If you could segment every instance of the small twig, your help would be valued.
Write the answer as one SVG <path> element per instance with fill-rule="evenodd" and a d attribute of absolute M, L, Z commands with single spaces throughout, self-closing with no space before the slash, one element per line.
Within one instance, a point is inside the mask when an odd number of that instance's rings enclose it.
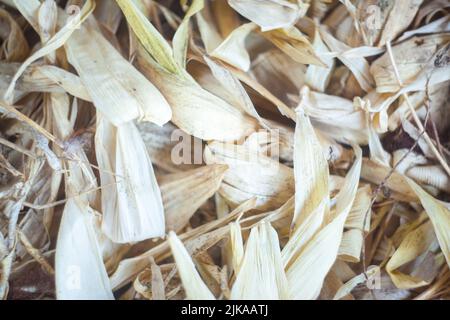
<path fill-rule="evenodd" d="M 50 133 L 34 121 L 19 111 L 13 106 L 11 106 L 1 101 L 0 100 L 0 112 L 5 114 L 6 116 L 17 119 L 18 120 L 27 124 L 27 125 L 41 134 L 46 138 L 61 147 L 62 147 L 62 142 L 60 141 L 56 138 Z M 2 111 L 3 108 L 6 112 Z"/>
<path fill-rule="evenodd" d="M 38 205 L 27 202 L 24 202 L 22 205 L 35 210 L 42 210 L 61 205 L 65 203 L 69 200 L 86 194 L 100 190 L 103 188 L 113 185 L 117 184 L 117 182 L 113 182 L 111 183 L 105 184 L 101 186 L 87 190 L 72 196 L 68 197 L 64 199 L 42 205 Z"/>
<path fill-rule="evenodd" d="M 35 159 L 38 157 L 32 153 L 28 150 L 9 141 L 1 137 L 0 138 L 0 144 L 1 144 L 14 150 L 24 154 L 34 159 Z"/>
<path fill-rule="evenodd" d="M 433 134 L 437 145 L 438 151 L 441 153 L 439 154 L 444 154 L 444 151 L 440 141 L 439 135 L 437 129 L 435 122 L 431 119 L 430 123 L 431 123 L 433 131 Z"/>
<path fill-rule="evenodd" d="M 0 160 L 3 162 L 0 162 L 0 167 L 2 167 L 6 170 L 10 172 L 13 176 L 18 177 L 24 177 L 24 174 L 15 168 L 1 153 L 0 155 Z"/>
<path fill-rule="evenodd" d="M 55 273 L 54 269 L 51 266 L 47 261 L 41 254 L 39 250 L 34 247 L 26 236 L 21 230 L 17 229 L 17 233 L 21 242 L 27 251 L 42 267 L 49 275 L 54 275 Z"/>

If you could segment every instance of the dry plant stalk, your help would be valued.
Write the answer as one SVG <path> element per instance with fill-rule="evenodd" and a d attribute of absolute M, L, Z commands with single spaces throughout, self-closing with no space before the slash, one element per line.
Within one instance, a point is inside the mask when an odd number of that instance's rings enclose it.
<path fill-rule="evenodd" d="M 354 1 L 296 0 L 91 0 L 69 1 L 43 0 L 0 0 L 0 299 L 128 299 L 151 300 L 197 299 L 449 299 L 450 233 L 450 102 L 450 6 L 443 1 L 421 0 Z"/>

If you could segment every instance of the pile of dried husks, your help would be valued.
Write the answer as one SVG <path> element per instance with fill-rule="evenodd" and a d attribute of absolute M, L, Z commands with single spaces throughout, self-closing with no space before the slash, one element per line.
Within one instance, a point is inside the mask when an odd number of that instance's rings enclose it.
<path fill-rule="evenodd" d="M 133 0 L 0 0 L 0 299 L 450 299 L 450 106 L 448 102 L 450 77 L 450 1 L 444 0 Z"/>

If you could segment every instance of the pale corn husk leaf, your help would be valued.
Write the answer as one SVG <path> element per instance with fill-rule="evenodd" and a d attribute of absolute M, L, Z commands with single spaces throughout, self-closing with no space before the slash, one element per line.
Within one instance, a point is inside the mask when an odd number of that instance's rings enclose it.
<path fill-rule="evenodd" d="M 202 42 L 203 42 L 206 52 L 209 53 L 213 52 L 215 48 L 217 48 L 223 40 L 223 38 L 221 34 L 217 28 L 214 22 L 214 17 L 210 8 L 213 2 L 205 2 L 206 8 L 196 15 L 196 20 Z"/>
<path fill-rule="evenodd" d="M 100 231 L 99 213 L 92 209 L 91 204 L 95 205 L 97 201 L 97 192 L 83 193 L 81 192 L 88 189 L 95 190 L 97 186 L 96 178 L 89 164 L 89 160 L 80 145 L 74 143 L 67 146 L 64 153 L 72 161 L 65 161 L 64 165 L 67 170 L 65 178 L 67 201 L 65 205 L 56 243 L 55 270 L 56 295 L 58 299 L 114 299 L 103 258 L 108 258 L 104 250 L 105 241 Z M 77 105 L 75 101 L 69 113 L 69 103 L 67 95 L 59 94 L 52 94 L 51 101 L 54 108 L 52 112 L 55 120 L 55 130 L 62 139 L 68 139 L 73 132 L 74 122 L 74 116 L 77 112 Z"/>
<path fill-rule="evenodd" d="M 37 75 L 32 71 L 36 68 L 30 67 L 24 73 L 21 78 L 19 78 L 16 84 L 14 95 L 11 102 L 14 104 L 21 99 L 26 96 L 27 93 L 32 92 L 57 92 L 61 93 L 65 90 L 62 89 L 56 84 L 51 80 L 41 74 Z M 19 63 L 0 63 L 0 97 L 4 95 L 10 83 L 11 79 L 20 67 Z"/>
<path fill-rule="evenodd" d="M 227 103 L 223 100 L 203 89 L 191 78 L 178 77 L 172 74 L 166 72 L 154 63 L 147 54 L 141 51 L 137 58 L 142 71 L 146 76 L 150 78 L 166 98 L 172 108 L 173 115 L 172 120 L 177 126 L 187 133 L 203 140 L 213 140 L 228 141 L 241 139 L 245 136 L 257 129 L 256 121 L 245 115 L 237 109 Z"/>
<path fill-rule="evenodd" d="M 204 9 L 197 17 L 198 28 L 207 53 L 214 57 L 222 60 L 235 67 L 244 71 L 248 71 L 250 64 L 250 58 L 245 45 L 246 40 L 249 35 L 257 26 L 253 23 L 248 23 L 238 26 L 224 37 L 219 32 L 214 26 L 215 21 L 209 10 Z"/>
<path fill-rule="evenodd" d="M 320 92 L 324 92 L 329 82 L 335 63 L 333 58 L 325 55 L 325 54 L 330 52 L 327 46 L 323 42 L 320 35 L 318 28 L 315 28 L 314 39 L 312 45 L 313 49 L 320 58 L 320 59 L 326 66 L 309 65 L 305 76 L 305 84 L 309 86 L 312 89 Z"/>
<path fill-rule="evenodd" d="M 65 44 L 65 43 L 86 18 L 91 14 L 95 7 L 95 2 L 88 0 L 81 10 L 79 19 L 72 20 L 68 19 L 65 24 L 54 36 L 50 38 L 44 46 L 29 57 L 21 66 L 16 73 L 11 81 L 10 85 L 6 91 L 4 95 L 4 100 L 11 102 L 13 98 L 15 84 L 19 78 L 23 73 L 26 69 L 32 63 L 38 59 L 43 57 L 53 52 Z"/>
<path fill-rule="evenodd" d="M 410 25 L 423 1 L 424 0 L 416 0 L 412 1 L 406 0 L 393 1 L 394 4 L 392 8 L 389 12 L 388 18 L 384 25 L 378 45 L 379 46 L 385 45 L 387 40 L 396 38 L 400 33 Z"/>
<path fill-rule="evenodd" d="M 74 32 L 66 44 L 66 50 L 70 64 L 74 66 L 94 103 L 95 107 L 100 111 L 115 125 L 120 125 L 134 119 L 149 121 L 162 125 L 169 121 L 172 115 L 171 110 L 166 100 L 158 90 L 138 71 L 116 51 L 113 47 L 101 34 L 97 29 L 93 20 Z M 127 108 L 123 107 L 126 102 Z"/>
<path fill-rule="evenodd" d="M 369 210 L 370 208 L 372 192 L 370 185 L 366 184 L 359 188 L 356 194 L 354 202 L 350 212 L 345 223 L 345 228 L 353 229 L 357 229 L 363 231 L 369 232 L 371 215 Z"/>
<path fill-rule="evenodd" d="M 186 295 L 187 299 L 192 300 L 213 300 L 216 298 L 214 296 L 205 284 L 198 273 L 192 260 L 189 254 L 186 250 L 181 242 L 173 231 L 171 231 L 168 236 L 169 242 L 177 267 L 179 273 L 181 278 Z"/>
<path fill-rule="evenodd" d="M 305 112 L 323 133 L 340 142 L 351 142 L 364 144 L 368 142 L 368 137 L 366 117 L 363 109 L 356 109 L 352 102 L 339 96 L 334 96 L 312 91 L 305 85 L 301 90 L 299 108 Z"/>
<path fill-rule="evenodd" d="M 56 283 L 56 294 L 58 299 L 67 300 L 90 299 L 114 299 L 98 243 L 93 225 L 93 211 L 87 204 L 75 199 L 71 199 L 66 203 L 58 235 L 56 253 L 55 257 Z"/>
<path fill-rule="evenodd" d="M 338 256 L 341 260 L 349 262 L 356 263 L 360 261 L 361 250 L 364 239 L 363 232 L 357 229 L 351 229 L 343 232 L 342 238 L 338 252 Z"/>
<path fill-rule="evenodd" d="M 181 71 L 173 56 L 173 52 L 170 46 L 157 30 L 149 21 L 140 8 L 143 4 L 141 0 L 115 0 L 124 14 L 127 21 L 130 25 L 134 33 L 147 52 L 165 69 L 170 72 L 177 73 Z"/>
<path fill-rule="evenodd" d="M 438 165 L 433 165 L 429 166 L 416 166 L 411 168 L 406 171 L 406 175 L 416 181 L 421 183 L 435 187 L 442 191 L 450 193 L 450 177 L 446 173 L 442 167 Z"/>
<path fill-rule="evenodd" d="M 100 168 L 100 177 L 102 185 L 102 208 L 103 216 L 102 229 L 108 237 L 115 242 L 122 243 L 138 241 L 154 237 L 161 237 L 165 234 L 164 217 L 164 211 L 160 191 L 153 170 L 151 162 L 141 137 L 135 125 L 131 122 L 115 127 L 102 115 L 98 113 L 97 128 L 95 140 L 97 160 Z"/>
<path fill-rule="evenodd" d="M 9 5 L 13 5 L 24 17 L 37 32 L 39 32 L 38 13 L 41 3 L 39 0 L 22 1 L 18 0 L 11 0 L 9 4 Z"/>
<path fill-rule="evenodd" d="M 382 165 L 389 166 L 390 162 L 391 162 L 391 158 L 390 154 L 385 151 L 377 134 L 372 124 L 368 124 L 368 131 L 370 155 L 370 159 L 373 161 L 381 163 Z"/>
<path fill-rule="evenodd" d="M 357 80 L 359 84 L 364 91 L 369 92 L 374 86 L 374 81 L 372 75 L 369 71 L 369 65 L 366 60 L 362 57 L 354 57 L 356 56 L 349 57 L 344 54 L 339 54 L 337 57 L 345 66 L 349 68 Z M 321 26 L 319 29 L 323 40 L 332 51 L 344 52 L 352 48 L 336 39 Z"/>
<path fill-rule="evenodd" d="M 392 47 L 392 52 L 399 73 L 399 77 L 405 86 L 413 83 L 417 78 L 420 73 L 427 65 L 439 49 L 446 45 L 450 39 L 448 32 L 443 34 L 439 34 L 415 37 L 401 43 Z M 370 68 L 370 72 L 374 77 L 377 86 L 376 90 L 381 93 L 388 92 L 397 92 L 400 88 L 388 53 L 385 54 L 373 62 Z"/>
<path fill-rule="evenodd" d="M 39 31 L 40 38 L 42 43 L 46 43 L 50 38 L 55 33 L 57 24 L 58 9 L 57 5 L 54 1 L 46 0 L 41 5 L 39 9 L 38 15 Z M 56 61 L 56 54 L 52 53 L 45 58 L 53 63 L 57 62 Z"/>
<path fill-rule="evenodd" d="M 322 202 L 317 206 L 304 218 L 299 226 L 290 234 L 288 243 L 283 247 L 282 254 L 282 258 L 284 267 L 288 268 L 291 263 L 298 257 L 302 250 L 315 235 L 317 232 L 323 225 L 325 217 L 328 212 L 328 208 L 329 204 L 325 197 Z"/>
<path fill-rule="evenodd" d="M 235 10 L 243 16 L 259 25 L 263 32 L 275 29 L 289 27 L 293 26 L 298 19 L 306 12 L 307 6 L 299 2 L 294 1 L 294 2 L 282 0 L 228 0 L 229 5 Z"/>
<path fill-rule="evenodd" d="M 387 264 L 386 269 L 396 287 L 402 289 L 408 289 L 415 288 L 427 285 L 428 282 L 420 278 L 404 273 L 398 269 L 402 266 L 415 259 L 428 250 L 435 239 L 432 229 L 432 224 L 427 222 L 407 234 Z"/>
<path fill-rule="evenodd" d="M 165 214 L 166 226 L 166 230 L 177 232 L 185 226 L 198 208 L 219 189 L 220 184 L 227 169 L 226 165 L 211 165 L 188 171 L 164 176 L 159 179 Z"/>
<path fill-rule="evenodd" d="M 415 91 L 425 91 L 425 89 L 444 82 L 450 80 L 450 65 L 443 65 L 437 68 L 434 67 L 434 62 L 432 64 L 433 58 L 428 63 L 410 83 L 404 86 L 394 94 L 384 93 L 379 93 L 374 90 L 368 93 L 365 98 L 371 101 L 370 112 L 379 112 L 388 109 L 401 95 Z M 433 61 L 439 61 L 435 56 Z M 442 54 L 445 58 L 445 49 Z"/>
<path fill-rule="evenodd" d="M 239 222 L 231 222 L 230 225 L 230 248 L 232 264 L 233 269 L 236 275 L 238 274 L 243 260 L 244 254 L 244 245 L 242 235 L 242 231 Z"/>
<path fill-rule="evenodd" d="M 407 170 L 418 165 L 424 165 L 428 163 L 428 160 L 422 155 L 415 152 L 409 152 L 408 154 L 408 149 L 399 149 L 392 153 L 393 162 L 392 164 L 396 167 L 396 171 L 400 173 L 405 174 Z"/>
<path fill-rule="evenodd" d="M 15 93 L 13 99 L 13 103 L 15 103 L 25 96 L 27 93 L 34 92 L 39 92 L 62 93 L 67 92 L 77 97 L 87 101 L 91 100 L 89 95 L 81 81 L 77 76 L 60 68 L 49 65 L 33 65 L 28 68 L 18 80 L 15 87 Z M 10 80 L 21 66 L 17 63 L 4 63 L 0 62 L 0 94 L 4 94 L 10 83 Z"/>
<path fill-rule="evenodd" d="M 282 264 L 278 236 L 276 232 L 269 223 L 263 222 L 259 225 L 252 228 L 246 246 L 245 253 L 236 278 L 231 291 L 231 299 L 248 299 L 252 300 L 261 299 L 267 300 L 288 299 L 288 285 Z"/>
<path fill-rule="evenodd" d="M 195 148 L 189 148 L 191 141 L 194 140 L 194 146 L 200 146 L 202 141 L 183 132 L 170 122 L 161 127 L 149 122 L 135 123 L 147 148 L 148 153 L 151 159 L 153 164 L 170 173 L 176 173 L 197 168 L 203 163 L 202 154 L 195 153 Z M 174 155 L 179 156 L 181 159 L 174 157 Z"/>
<path fill-rule="evenodd" d="M 253 23 L 248 23 L 240 26 L 234 30 L 213 50 L 209 52 L 211 56 L 222 60 L 244 71 L 248 71 L 250 67 L 250 58 L 248 53 L 245 48 L 245 41 L 250 32 L 252 32 L 256 27 Z"/>
<path fill-rule="evenodd" d="M 308 116 L 305 115 L 301 109 L 297 109 L 297 119 L 295 133 L 294 162 L 294 172 L 296 184 L 295 187 L 295 210 L 293 220 L 291 226 L 294 232 L 322 202 L 326 202 L 324 210 L 328 213 L 329 191 L 328 181 L 329 175 L 328 163 L 324 156 L 321 146 L 317 138 Z"/>
<path fill-rule="evenodd" d="M 35 68 L 37 70 L 31 75 L 37 77 L 41 74 L 49 79 L 66 91 L 70 94 L 81 99 L 88 101 L 92 101 L 89 93 L 85 86 L 79 77 L 75 75 L 60 68 L 50 65 L 45 65 L 43 66 L 39 66 Z"/>
<path fill-rule="evenodd" d="M 361 251 L 365 234 L 370 230 L 371 208 L 370 210 L 371 200 L 371 190 L 370 185 L 366 185 L 363 187 L 359 188 L 356 194 L 355 199 L 344 226 L 347 230 L 344 232 L 339 249 L 338 256 L 340 260 L 356 263 L 360 261 Z"/>
<path fill-rule="evenodd" d="M 285 53 L 291 58 L 297 62 L 305 64 L 313 64 L 319 66 L 326 67 L 326 65 L 316 54 L 313 47 L 306 36 L 303 35 L 298 29 L 294 27 L 289 27 L 291 28 L 279 29 L 263 33 L 262 35 L 270 41 L 281 50 Z"/>
<path fill-rule="evenodd" d="M 342 286 L 341 286 L 335 294 L 333 298 L 333 300 L 339 300 L 343 298 L 349 294 L 356 286 L 367 281 L 367 278 L 370 277 L 374 276 L 379 270 L 377 267 L 373 266 L 369 266 L 368 270 L 366 274 L 363 273 L 356 276 L 349 280 Z"/>
<path fill-rule="evenodd" d="M 374 122 L 376 122 L 380 132 L 385 132 L 387 128 L 387 115 L 384 111 L 374 115 L 373 117 L 367 110 L 371 109 L 370 108 L 370 101 L 365 101 L 358 97 L 354 98 L 354 104 L 355 108 L 361 108 L 366 111 L 366 125 L 368 132 L 368 140 L 370 155 L 371 160 L 376 161 L 386 166 L 390 166 L 391 159 L 390 155 L 384 150 L 381 142 L 376 130 Z"/>
<path fill-rule="evenodd" d="M 173 56 L 179 67 L 185 69 L 186 67 L 186 56 L 188 47 L 189 33 L 189 26 L 190 18 L 203 9 L 204 5 L 204 0 L 194 0 L 187 11 L 181 23 L 174 36 L 173 41 Z"/>
<path fill-rule="evenodd" d="M 417 35 L 432 33 L 446 32 L 450 31 L 449 16 L 445 16 L 443 17 L 423 26 L 413 30 L 404 32 L 402 36 L 397 39 L 397 41 L 402 41 L 407 39 L 412 36 Z"/>
<path fill-rule="evenodd" d="M 418 196 L 422 205 L 427 213 L 433 225 L 435 233 L 442 251 L 444 255 L 448 265 L 450 265 L 450 234 L 448 231 L 450 227 L 450 212 L 449 208 L 445 206 L 426 192 L 418 185 L 412 180 L 407 178 L 407 183 Z"/>
<path fill-rule="evenodd" d="M 251 100 L 242 84 L 239 81 L 231 72 L 217 63 L 205 56 L 204 55 L 204 59 L 211 71 L 214 77 L 220 82 L 227 92 L 228 101 L 232 101 L 234 106 L 238 107 L 244 112 L 258 120 L 261 125 L 267 128 L 267 125 L 264 120 L 260 117 L 255 108 Z"/>
<path fill-rule="evenodd" d="M 256 151 L 244 146 L 230 144 L 217 142 L 212 142 L 206 147 L 204 156 L 207 163 L 216 163 L 227 164 L 229 168 L 226 173 L 219 192 L 229 203 L 235 206 L 240 203 L 256 196 L 257 200 L 258 208 L 269 210 L 277 208 L 284 204 L 294 193 L 294 175 L 292 169 Z"/>
<path fill-rule="evenodd" d="M 240 81 L 251 87 L 253 89 L 265 99 L 276 106 L 278 110 L 282 115 L 291 119 L 295 122 L 295 111 L 289 107 L 282 101 L 273 94 L 266 88 L 256 81 L 250 76 L 243 72 L 235 68 L 233 69 L 229 69 L 234 75 L 238 77 Z"/>
<path fill-rule="evenodd" d="M 290 285 L 290 297 L 293 299 L 315 299 L 320 293 L 321 288 L 326 275 L 333 264 L 337 256 L 340 243 L 345 222 L 354 200 L 356 194 L 362 162 L 362 152 L 360 148 L 355 145 L 356 160 L 347 175 L 345 183 L 338 195 L 336 201 L 336 207 L 333 215 L 327 219 L 325 226 L 319 230 L 303 248 L 298 256 L 291 262 L 287 264 L 286 276 Z"/>
<path fill-rule="evenodd" d="M 297 95 L 306 80 L 307 79 L 303 79 L 305 71 L 305 66 L 289 58 L 281 51 L 275 48 L 258 55 L 252 62 L 250 71 L 253 78 L 266 88 L 270 88 L 270 92 L 289 106 L 296 107 L 296 104 L 291 102 L 288 94 Z M 295 119 L 295 112 L 293 112 L 293 119 Z M 313 66 L 311 64 L 308 68 Z"/>

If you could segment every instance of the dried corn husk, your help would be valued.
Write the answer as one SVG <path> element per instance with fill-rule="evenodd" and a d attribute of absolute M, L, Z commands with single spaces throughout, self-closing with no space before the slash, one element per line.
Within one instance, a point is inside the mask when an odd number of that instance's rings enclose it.
<path fill-rule="evenodd" d="M 176 32 L 173 39 L 173 46 L 174 50 L 173 55 L 178 65 L 182 68 L 186 68 L 186 58 L 188 46 L 189 34 L 188 35 L 189 28 L 189 24 L 190 18 L 198 12 L 203 9 L 204 5 L 204 0 L 194 0 L 188 10 L 187 10 L 184 18 Z"/>
<path fill-rule="evenodd" d="M 325 43 L 331 50 L 339 52 L 344 52 L 336 56 L 353 74 L 357 80 L 362 89 L 369 93 L 374 86 L 374 81 L 370 72 L 369 71 L 369 66 L 366 60 L 362 57 L 357 55 L 349 56 L 344 53 L 352 48 L 336 39 L 329 33 L 323 28 L 319 28 L 322 38 Z"/>
<path fill-rule="evenodd" d="M 365 185 L 364 187 L 359 188 L 356 194 L 355 199 L 344 226 L 346 230 L 343 235 L 339 249 L 338 256 L 341 260 L 355 263 L 360 261 L 361 250 L 363 245 L 364 238 L 366 234 L 370 229 L 371 207 L 371 189 L 369 185 Z"/>
<path fill-rule="evenodd" d="M 103 113 L 106 118 L 116 126 L 137 118 L 140 120 L 151 121 L 161 126 L 172 118 L 171 110 L 165 99 L 157 89 L 140 73 L 118 53 L 96 29 L 94 25 L 86 24 L 76 31 L 66 44 L 66 48 L 69 61 L 80 75 L 81 79 L 98 110 Z M 90 42 L 84 41 L 87 33 Z M 104 79 L 115 79 L 108 81 Z M 122 106 L 126 104 L 126 109 Z"/>
<path fill-rule="evenodd" d="M 123 285 L 128 280 L 135 276 L 147 266 L 149 257 L 165 254 L 169 247 L 167 242 L 164 242 L 157 246 L 138 256 L 121 261 L 117 269 L 111 277 L 111 283 L 113 288 L 117 288 Z M 243 203 L 227 215 L 219 219 L 200 226 L 181 235 L 182 240 L 195 238 L 195 237 L 213 230 L 215 232 L 219 231 L 225 236 L 229 231 L 229 226 L 225 225 L 247 211 L 253 209 L 256 204 L 255 198 L 253 198 Z M 203 237 L 203 241 L 208 240 L 207 236 Z"/>
<path fill-rule="evenodd" d="M 277 234 L 275 230 L 267 223 L 263 222 L 259 226 L 253 227 L 247 242 L 245 252 L 235 281 L 232 288 L 231 295 L 231 299 L 248 299 L 253 300 L 258 299 L 271 300 L 288 298 L 288 283 L 283 268 Z"/>
<path fill-rule="evenodd" d="M 379 184 L 384 181 L 385 182 L 385 186 L 399 194 L 393 194 L 392 197 L 397 197 L 406 201 L 417 201 L 417 196 L 411 189 L 407 183 L 405 177 L 397 172 L 393 172 L 388 179 L 385 179 L 389 174 L 391 170 L 390 168 L 376 162 L 366 159 L 364 158 L 361 173 L 361 177 L 364 179 L 373 183 Z"/>
<path fill-rule="evenodd" d="M 184 227 L 195 212 L 200 206 L 218 190 L 221 182 L 225 173 L 228 168 L 224 165 L 212 165 L 180 173 L 166 175 L 159 179 L 165 213 L 166 227 L 168 231 L 172 230 L 177 232 Z"/>
<path fill-rule="evenodd" d="M 421 203 L 428 215 L 433 225 L 435 233 L 442 251 L 448 264 L 450 265 L 450 242 L 448 230 L 450 222 L 450 210 L 440 202 L 432 197 L 413 181 L 409 179 L 407 181 L 409 185 L 419 198 Z"/>
<path fill-rule="evenodd" d="M 74 199 L 67 202 L 63 215 L 58 239 L 55 259 L 56 273 L 56 288 L 57 298 L 65 300 L 80 299 L 113 299 L 112 292 L 98 243 L 93 225 L 94 212 L 86 203 L 84 204 L 79 200 Z"/>
<path fill-rule="evenodd" d="M 239 222 L 232 222 L 230 225 L 230 253 L 232 257 L 232 263 L 233 271 L 238 275 L 243 260 L 244 254 L 244 245 L 242 235 L 242 231 Z"/>
<path fill-rule="evenodd" d="M 328 164 L 325 158 L 318 140 L 308 117 L 307 117 L 300 108 L 297 112 L 297 118 L 295 138 L 294 157 L 294 171 L 296 184 L 295 197 L 295 210 L 292 224 L 292 228 L 294 232 L 314 211 L 323 202 L 325 214 L 328 214 L 329 209 L 328 205 L 329 201 L 329 173 Z"/>
<path fill-rule="evenodd" d="M 423 224 L 416 229 L 409 232 L 405 237 L 400 245 L 391 258 L 386 266 L 386 269 L 395 285 L 399 288 L 403 289 L 414 288 L 426 285 L 428 282 L 423 279 L 409 275 L 397 270 L 402 266 L 415 259 L 428 250 L 435 239 L 432 229 L 432 224 L 428 222 Z"/>
<path fill-rule="evenodd" d="M 389 13 L 388 17 L 385 23 L 378 45 L 381 46 L 385 44 L 387 40 L 396 38 L 402 31 L 408 27 L 414 18 L 423 0 L 408 1 L 406 0 L 401 0 L 399 1 L 393 1 L 393 6 Z"/>
<path fill-rule="evenodd" d="M 217 163 L 229 165 L 229 168 L 225 174 L 224 179 L 219 192 L 231 205 L 235 206 L 240 203 L 253 197 L 257 197 L 257 204 L 258 208 L 267 210 L 274 209 L 280 206 L 294 194 L 294 177 L 292 169 L 244 146 L 235 145 L 217 142 L 208 144 L 205 150 L 205 161 L 208 163 Z"/>
<path fill-rule="evenodd" d="M 315 53 L 313 47 L 309 41 L 298 29 L 294 27 L 279 29 L 271 31 L 265 32 L 262 35 L 270 41 L 295 61 L 300 63 L 307 64 L 313 64 L 318 66 L 325 67 L 326 65 Z"/>
<path fill-rule="evenodd" d="M 214 26 L 213 24 L 213 20 L 208 10 L 204 10 L 201 14 L 197 15 L 197 21 L 200 33 L 207 52 L 209 54 L 213 57 L 220 59 L 244 71 L 248 71 L 250 64 L 250 58 L 245 46 L 245 41 L 251 32 L 256 29 L 256 25 L 252 23 L 247 23 L 239 26 L 230 32 L 225 38 L 221 36 Z"/>
<path fill-rule="evenodd" d="M 308 6 L 300 1 L 268 0 L 257 1 L 255 0 L 228 0 L 229 5 L 235 10 L 248 19 L 254 22 L 260 26 L 262 31 L 267 31 L 280 28 L 290 27 L 294 25 L 297 19 L 301 17 L 307 10 Z"/>
<path fill-rule="evenodd" d="M 406 173 L 409 177 L 421 183 L 429 185 L 437 188 L 445 192 L 450 193 L 450 178 L 440 166 L 432 165 L 430 166 L 416 166 L 409 169 Z"/>
<path fill-rule="evenodd" d="M 135 125 L 131 121 L 116 128 L 103 115 L 97 114 L 97 130 L 95 139 L 97 160 L 99 164 L 101 182 L 104 187 L 102 191 L 102 210 L 103 216 L 102 229 L 109 238 L 118 243 L 124 243 L 138 241 L 154 237 L 161 237 L 165 234 L 164 217 L 164 211 L 160 191 L 153 170 L 151 162 L 141 137 Z"/>
<path fill-rule="evenodd" d="M 297 95 L 304 82 L 304 78 L 305 66 L 296 62 L 277 49 L 272 49 L 260 54 L 252 61 L 252 65 L 250 70 L 253 78 L 266 88 L 270 88 L 270 92 L 275 95 L 281 100 L 288 105 L 294 107 L 295 105 L 289 98 L 289 94 L 293 95 Z M 310 65 L 309 68 L 314 66 Z"/>
<path fill-rule="evenodd" d="M 17 81 L 22 74 L 29 65 L 38 59 L 43 57 L 51 53 L 62 46 L 69 38 L 72 34 L 81 24 L 92 12 L 95 7 L 95 2 L 91 1 L 87 1 L 83 7 L 80 13 L 80 19 L 70 20 L 69 18 L 66 23 L 54 36 L 50 38 L 47 42 L 41 49 L 37 51 L 26 60 L 17 71 L 4 95 L 4 100 L 11 102 L 13 99 L 14 88 Z"/>
<path fill-rule="evenodd" d="M 312 120 L 317 123 L 317 127 L 327 134 L 339 141 L 343 142 L 347 141 L 365 144 L 368 140 L 367 125 L 365 115 L 363 109 L 356 109 L 351 101 L 339 97 L 311 91 L 306 85 L 301 90 L 301 94 L 299 108 L 303 110 Z"/>
<path fill-rule="evenodd" d="M 298 254 L 285 264 L 287 278 L 290 285 L 290 297 L 294 299 L 313 299 L 318 296 L 325 277 L 335 260 L 337 255 L 345 221 L 349 213 L 357 192 L 358 178 L 360 173 L 362 161 L 362 153 L 358 146 L 355 150 L 356 155 L 356 159 L 346 178 L 346 182 L 339 193 L 336 200 L 336 207 L 330 216 L 324 218 L 325 225 L 317 231 L 310 241 L 302 247 L 297 249 Z M 327 251 L 326 255 L 320 254 Z"/>
<path fill-rule="evenodd" d="M 442 47 L 446 45 L 450 38 L 447 33 L 434 35 L 414 37 L 393 47 L 392 49 L 394 58 L 396 62 L 400 78 L 405 85 L 410 84 L 416 79 L 422 69 L 427 65 L 438 50 Z M 400 89 L 388 53 L 385 54 L 372 63 L 370 70 L 375 79 L 377 87 L 377 92 L 396 92 Z"/>
<path fill-rule="evenodd" d="M 87 186 L 95 186 L 94 177 L 91 168 L 71 161 L 66 164 L 69 173 L 66 177 L 66 187 L 70 197 L 64 208 L 62 220 L 59 228 L 55 258 L 55 271 L 56 293 L 58 299 L 114 299 L 104 263 L 97 230 L 96 217 L 98 213 L 93 210 L 90 203 L 95 204 L 96 200 L 95 192 L 80 195 L 81 190 L 85 190 Z M 86 156 L 80 148 L 76 148 L 70 153 L 75 158 L 87 162 Z"/>
<path fill-rule="evenodd" d="M 327 46 L 323 42 L 320 35 L 318 28 L 315 28 L 314 39 L 312 45 L 315 51 L 319 56 L 321 60 L 326 66 L 322 66 L 310 65 L 307 70 L 306 75 L 305 83 L 312 89 L 319 92 L 324 92 L 330 80 L 332 72 L 334 68 L 335 63 L 333 57 L 327 57 L 325 54 L 330 52 Z"/>
<path fill-rule="evenodd" d="M 196 137 L 206 140 L 210 140 L 214 139 L 222 141 L 228 141 L 241 139 L 258 128 L 255 121 L 224 101 L 218 97 L 201 88 L 198 84 L 188 78 L 181 78 L 171 74 L 167 73 L 148 59 L 145 59 L 145 53 L 137 58 L 143 71 L 152 80 L 165 96 L 172 108 L 173 113 L 172 120 L 175 124 L 187 133 Z"/>
<path fill-rule="evenodd" d="M 181 242 L 173 231 L 169 233 L 169 241 L 175 260 L 177 264 L 179 273 L 183 283 L 183 286 L 186 292 L 187 298 L 193 300 L 201 299 L 202 300 L 212 300 L 215 298 L 201 279 L 188 253 Z"/>
<path fill-rule="evenodd" d="M 153 163 L 162 169 L 170 173 L 174 173 L 197 168 L 203 163 L 202 155 L 195 154 L 195 148 L 190 148 L 192 139 L 194 141 L 193 145 L 198 146 L 202 145 L 202 141 L 185 133 L 169 122 L 162 127 L 149 122 L 143 122 L 139 123 L 135 123 L 147 148 L 148 153 Z M 181 153 L 183 151 L 182 157 L 178 160 L 173 157 L 174 154 Z"/>
<path fill-rule="evenodd" d="M 140 7 L 144 4 L 139 0 L 134 1 L 116 0 L 117 3 L 121 9 L 134 32 L 137 37 L 149 54 L 164 68 L 168 71 L 176 73 L 180 72 L 180 68 L 176 63 L 173 57 L 173 53 L 172 49 L 166 41 L 148 20 Z"/>

